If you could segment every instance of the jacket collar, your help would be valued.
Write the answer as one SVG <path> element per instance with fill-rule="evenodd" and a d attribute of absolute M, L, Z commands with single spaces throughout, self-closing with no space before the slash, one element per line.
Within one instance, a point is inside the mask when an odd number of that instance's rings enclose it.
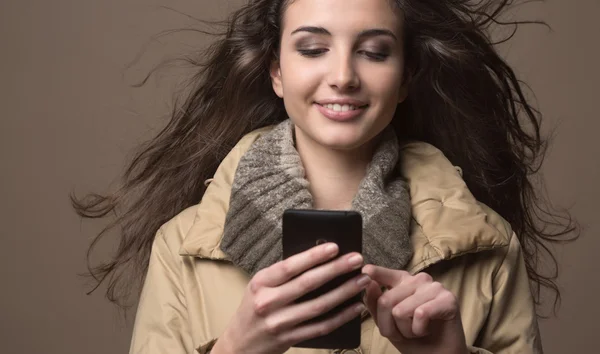
<path fill-rule="evenodd" d="M 443 154 L 440 150 L 425 142 L 412 142 L 403 145 L 400 149 L 401 173 L 408 182 L 412 207 L 411 242 L 413 249 L 413 256 L 406 268 L 409 272 L 415 273 L 434 263 L 462 255 L 506 246 L 512 232 L 508 223 L 492 210 L 477 201 L 468 189 L 459 172 Z M 197 209 L 193 225 L 187 233 L 180 249 L 180 255 L 217 260 L 230 261 L 220 247 L 235 173 L 240 160 L 256 139 L 272 128 L 268 127 L 256 131 L 245 136 L 226 157 L 218 168 Z"/>

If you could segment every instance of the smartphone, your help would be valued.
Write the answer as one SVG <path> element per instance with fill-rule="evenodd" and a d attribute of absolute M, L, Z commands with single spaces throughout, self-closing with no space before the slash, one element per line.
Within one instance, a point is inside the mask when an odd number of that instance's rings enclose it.
<path fill-rule="evenodd" d="M 287 209 L 283 215 L 283 233 L 282 242 L 284 259 L 307 250 L 317 245 L 328 242 L 335 242 L 339 248 L 338 257 L 353 252 L 362 253 L 362 216 L 357 212 L 351 211 L 306 210 Z M 296 344 L 295 347 L 308 348 L 337 349 L 354 349 L 360 346 L 361 326 L 361 318 L 358 316 L 327 335 L 319 337 Z M 360 274 L 362 270 L 358 269 L 351 272 L 341 275 L 313 291 L 308 293 L 296 300 L 297 303 L 313 299 L 334 289 Z M 361 301 L 362 294 L 358 294 L 327 313 L 310 320 L 304 323 L 317 322 L 333 315 L 350 305 Z"/>

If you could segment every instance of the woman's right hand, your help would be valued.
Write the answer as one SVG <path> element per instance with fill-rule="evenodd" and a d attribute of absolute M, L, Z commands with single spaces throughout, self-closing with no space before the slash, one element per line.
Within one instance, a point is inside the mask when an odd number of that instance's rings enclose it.
<path fill-rule="evenodd" d="M 303 322 L 325 313 L 359 293 L 369 285 L 371 279 L 366 275 L 362 274 L 325 294 L 314 299 L 300 303 L 294 303 L 294 300 L 328 282 L 336 277 L 362 267 L 363 257 L 357 253 L 351 253 L 333 260 L 339 250 L 336 244 L 326 243 L 288 258 L 260 271 L 250 280 L 240 306 L 224 333 L 217 341 L 211 352 L 217 354 L 242 353 L 283 353 L 296 343 L 327 334 L 359 315 L 365 307 L 360 303 L 355 303 L 334 316 L 315 323 L 303 324 Z"/>

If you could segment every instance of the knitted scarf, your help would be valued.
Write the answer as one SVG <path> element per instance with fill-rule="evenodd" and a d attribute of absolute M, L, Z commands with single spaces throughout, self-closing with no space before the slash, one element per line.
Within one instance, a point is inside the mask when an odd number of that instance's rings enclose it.
<path fill-rule="evenodd" d="M 220 247 L 236 265 L 252 276 L 258 271 L 282 260 L 282 216 L 285 209 L 311 209 L 313 203 L 300 157 L 294 145 L 294 126 L 288 119 L 260 137 L 241 158 L 234 177 L 229 208 Z M 403 269 L 412 257 L 409 235 L 411 208 L 407 183 L 398 175 L 399 144 L 393 129 L 388 127 L 384 132 L 352 203 L 352 209 L 359 212 L 363 219 L 363 254 L 365 262 L 393 269 Z"/>

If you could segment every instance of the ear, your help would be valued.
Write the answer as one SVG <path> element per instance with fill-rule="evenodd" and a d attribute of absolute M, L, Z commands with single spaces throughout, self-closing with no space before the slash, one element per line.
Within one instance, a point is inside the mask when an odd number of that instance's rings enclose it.
<path fill-rule="evenodd" d="M 273 60 L 270 67 L 270 75 L 273 88 L 273 89 L 277 96 L 278 96 L 283 99 L 283 89 L 281 75 L 281 70 L 280 65 L 278 60 Z"/>

